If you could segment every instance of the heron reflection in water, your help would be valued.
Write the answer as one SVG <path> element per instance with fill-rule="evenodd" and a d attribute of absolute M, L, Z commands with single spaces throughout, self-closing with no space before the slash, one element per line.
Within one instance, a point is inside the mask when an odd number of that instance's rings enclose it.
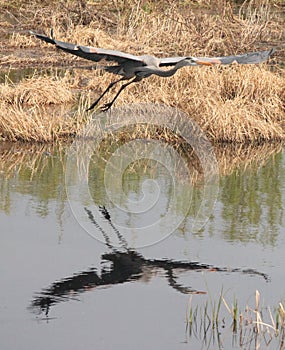
<path fill-rule="evenodd" d="M 48 318 L 51 306 L 61 302 L 76 299 L 80 294 L 98 287 L 107 287 L 132 281 L 148 278 L 159 270 L 164 271 L 164 275 L 167 279 L 168 285 L 180 293 L 189 294 L 205 294 L 205 292 L 197 290 L 193 288 L 184 286 L 176 281 L 180 273 L 187 271 L 204 271 L 231 272 L 237 272 L 245 274 L 259 275 L 268 280 L 267 275 L 251 269 L 231 269 L 223 267 L 218 267 L 197 262 L 178 261 L 163 259 L 147 259 L 137 252 L 127 247 L 127 243 L 124 238 L 112 222 L 109 212 L 105 207 L 99 207 L 100 211 L 103 216 L 108 222 L 118 237 L 122 247 L 121 251 L 113 247 L 107 234 L 96 221 L 90 209 L 84 208 L 89 219 L 101 232 L 104 237 L 107 246 L 111 252 L 101 255 L 102 263 L 111 261 L 111 267 L 103 268 L 100 275 L 94 267 L 65 278 L 53 283 L 48 287 L 44 289 L 33 299 L 29 308 L 39 314 L 44 313 L 46 318 Z"/>

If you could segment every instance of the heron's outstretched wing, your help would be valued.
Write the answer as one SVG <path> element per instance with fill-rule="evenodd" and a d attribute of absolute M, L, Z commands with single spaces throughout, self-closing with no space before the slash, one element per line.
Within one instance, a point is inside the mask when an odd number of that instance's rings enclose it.
<path fill-rule="evenodd" d="M 71 43 L 64 42 L 30 31 L 31 34 L 48 43 L 56 45 L 56 47 L 64 51 L 83 58 L 89 60 L 97 62 L 102 60 L 113 61 L 120 64 L 127 61 L 138 62 L 143 62 L 143 58 L 139 56 L 133 55 L 119 51 L 80 45 L 75 45 Z M 274 53 L 275 49 L 274 48 L 269 50 L 249 53 L 239 55 L 208 58 L 209 57 L 169 57 L 160 59 L 159 66 L 173 66 L 182 60 L 189 58 L 193 58 L 191 65 L 196 65 L 205 64 L 209 65 L 220 64 L 229 64 L 233 63 L 244 64 L 254 64 L 264 62 Z"/>
<path fill-rule="evenodd" d="M 122 63 L 128 61 L 142 61 L 140 57 L 126 53 L 118 51 L 92 47 L 87 46 L 75 45 L 71 43 L 64 42 L 48 37 L 47 36 L 30 31 L 31 34 L 36 36 L 37 38 L 42 40 L 48 43 L 56 45 L 56 47 L 64 51 L 80 57 L 89 60 L 97 62 L 102 61 L 100 60 L 114 61 L 118 63 Z"/>
<path fill-rule="evenodd" d="M 239 55 L 231 56 L 216 57 L 212 58 L 200 57 L 198 59 L 203 61 L 207 61 L 214 64 L 230 64 L 234 63 L 243 64 L 256 64 L 264 62 L 268 60 L 271 55 L 276 51 L 273 47 L 272 49 L 264 51 L 253 52 Z"/>
<path fill-rule="evenodd" d="M 197 57 L 198 62 L 197 65 L 205 63 L 210 65 L 221 64 L 225 64 L 223 65 L 235 63 L 242 64 L 254 64 L 261 63 L 269 59 L 269 58 L 275 51 L 274 47 L 272 49 L 264 51 L 253 52 L 239 55 L 228 56 L 216 57 L 208 58 L 210 57 Z M 172 57 L 164 58 L 160 60 L 160 66 L 172 66 L 180 61 L 189 58 L 187 57 L 181 57 Z"/>

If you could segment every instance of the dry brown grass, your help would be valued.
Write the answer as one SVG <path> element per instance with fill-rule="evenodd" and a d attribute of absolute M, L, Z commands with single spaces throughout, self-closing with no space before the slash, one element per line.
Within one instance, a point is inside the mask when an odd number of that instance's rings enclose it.
<path fill-rule="evenodd" d="M 38 4 L 38 0 L 28 1 L 17 0 L 9 2 L 0 0 L 3 8 L 8 13 L 0 28 L 8 40 L 3 41 L 0 46 L 4 51 L 8 48 L 48 47 L 52 50 L 48 45 L 41 43 L 27 35 L 27 30 L 31 29 L 47 33 L 53 28 L 55 37 L 62 40 L 102 47 L 114 48 L 140 54 L 148 52 L 158 55 L 184 55 L 219 55 L 230 54 L 267 47 L 284 43 L 284 18 L 279 15 L 278 8 L 283 8 L 279 1 L 257 0 L 245 0 L 242 6 L 237 6 L 234 1 L 217 0 L 213 1 L 176 1 L 166 0 L 158 2 L 153 1 L 115 0 L 104 2 L 87 2 L 81 0 L 71 1 L 57 1 Z M 4 59 L 0 58 L 0 65 L 7 65 Z M 11 23 L 7 23 L 7 17 L 13 24 L 11 29 Z M 41 53 L 41 57 L 45 55 L 46 50 Z M 13 11 L 13 17 L 9 16 Z M 18 52 L 14 53 L 19 56 Z"/>
<path fill-rule="evenodd" d="M 123 104 L 137 102 L 158 102 L 177 107 L 187 113 L 189 117 L 195 120 L 212 140 L 226 142 L 256 142 L 272 140 L 283 140 L 285 135 L 284 130 L 285 80 L 280 76 L 269 71 L 266 67 L 240 66 L 234 66 L 223 68 L 201 68 L 183 69 L 170 79 L 163 79 L 154 77 L 144 81 L 141 85 L 135 85 L 118 100 L 117 104 Z"/>
<path fill-rule="evenodd" d="M 74 136 L 78 133 L 88 120 L 88 116 L 82 111 L 82 107 L 79 107 L 73 111 L 71 109 L 71 105 L 63 104 L 62 106 L 55 108 L 52 106 L 44 106 L 40 107 L 36 106 L 27 107 L 23 108 L 20 104 L 9 104 L 1 100 L 0 105 L 0 131 L 2 140 L 12 141 L 43 142 L 54 142 L 54 141 L 67 139 Z"/>
<path fill-rule="evenodd" d="M 71 102 L 75 101 L 75 96 L 71 89 L 73 87 L 72 80 L 68 73 L 63 76 L 65 77 L 53 76 L 36 76 L 23 80 L 17 84 L 14 84 L 7 79 L 5 84 L 0 85 L 0 100 L 8 104 L 32 106 L 38 106 L 54 104 L 59 104 Z"/>
<path fill-rule="evenodd" d="M 194 86 L 193 90 L 198 92 L 196 98 L 190 99 L 188 109 L 185 110 L 191 115 L 202 125 L 204 130 L 212 139 L 227 142 L 242 142 L 284 139 L 284 131 L 285 80 L 279 76 L 262 67 L 230 67 L 220 72 L 220 69 L 213 69 L 209 71 L 203 70 L 197 71 L 193 79 Z"/>
<path fill-rule="evenodd" d="M 58 76 L 36 76 L 23 80 L 16 85 L 6 79 L 6 83 L 0 85 L 0 133 L 2 139 L 15 141 L 18 140 L 42 142 L 49 142 L 76 134 L 78 125 L 83 121 L 84 114 L 79 115 L 79 108 L 77 114 L 77 119 L 73 116 L 68 115 L 67 111 L 71 108 L 70 103 L 75 101 L 75 95 L 71 89 L 74 82 L 68 73 L 61 78 Z M 59 105 L 62 107 L 50 108 L 54 105 Z"/>
<path fill-rule="evenodd" d="M 0 32 L 11 33 L 6 35 L 8 45 L 1 44 L 4 54 L 0 55 L 0 67 L 20 65 L 31 66 L 63 66 L 88 64 L 88 62 L 64 53 L 59 53 L 52 47 L 35 39 L 19 28 L 30 29 L 48 33 L 50 28 L 54 28 L 54 35 L 61 40 L 126 51 L 139 54 L 150 53 L 157 55 L 222 55 L 267 48 L 284 42 L 284 20 L 280 15 L 285 6 L 283 1 L 245 0 L 240 7 L 233 1 L 218 0 L 214 1 L 203 0 L 197 1 L 154 1 L 112 0 L 105 3 L 78 1 L 41 2 L 16 0 L 8 3 L 0 0 L 7 15 L 13 13 L 13 25 L 4 21 L 0 22 Z M 284 69 L 271 71 L 266 63 L 259 66 L 240 66 L 204 68 L 184 68 L 171 78 L 167 79 L 152 77 L 124 91 L 116 103 L 121 104 L 140 102 L 158 102 L 177 107 L 189 114 L 202 128 L 212 140 L 227 142 L 255 142 L 284 139 L 285 97 Z M 47 77 L 36 76 L 17 85 L 1 84 L 0 91 L 2 109 L 0 113 L 1 131 L 2 137 L 9 138 L 7 130 L 12 130 L 12 125 L 16 126 L 22 113 L 27 113 L 26 106 L 33 106 L 36 115 L 39 106 L 74 102 L 78 97 L 79 91 L 92 100 L 98 96 L 114 77 L 108 74 L 103 75 L 98 71 L 92 72 L 75 70 L 74 75 Z M 273 60 L 277 61 L 281 59 L 285 51 L 279 50 Z M 66 119 L 59 113 L 54 112 L 60 124 Z M 3 123 L 8 120 L 7 115 L 16 119 L 8 126 Z M 80 109 L 80 120 L 84 119 L 83 109 Z M 51 130 L 46 138 L 41 135 L 40 139 L 50 139 Z M 17 133 L 12 133 L 11 139 L 15 139 Z"/>
<path fill-rule="evenodd" d="M 0 122 L 1 135 L 3 139 L 13 141 L 21 140 L 25 141 L 48 142 L 53 141 L 59 137 L 64 132 L 63 130 L 69 129 L 68 133 L 72 132 L 69 123 L 63 118 L 58 118 L 50 113 L 43 113 L 43 111 L 38 108 L 27 110 L 23 110 L 20 108 L 11 107 L 7 108 L 7 104 L 1 102 L 0 107 L 2 112 Z"/>
<path fill-rule="evenodd" d="M 227 142 L 257 142 L 269 140 L 284 140 L 285 79 L 263 67 L 245 66 L 247 67 L 233 66 L 225 68 L 201 68 L 183 69 L 170 79 L 162 79 L 154 77 L 130 88 L 129 90 L 123 93 L 117 103 L 117 105 L 138 102 L 158 102 L 177 107 L 183 110 L 200 125 L 205 132 L 212 140 Z M 82 78 L 82 71 L 76 71 L 73 77 L 68 73 L 63 77 L 46 76 L 27 79 L 16 85 L 2 84 L 0 91 L 2 106 L 0 114 L 2 121 L 15 119 L 14 126 L 18 123 L 18 119 L 23 120 L 22 114 L 27 106 L 31 106 L 40 111 L 36 106 L 64 104 L 74 102 L 78 95 L 77 90 L 85 90 L 84 96 L 90 96 L 89 90 L 97 93 L 91 92 L 92 99 L 96 98 L 110 82 L 110 74 L 101 75 L 98 71 L 85 74 L 86 82 Z M 86 115 L 81 108 L 81 120 Z M 112 94 L 106 96 L 106 100 L 110 99 Z M 41 140 L 48 140 L 49 136 L 44 139 L 41 135 Z M 98 88 L 98 79 L 101 83 Z M 19 118 L 15 118 L 18 113 Z"/>
<path fill-rule="evenodd" d="M 278 14 L 278 1 L 258 0 L 245 0 L 241 6 L 237 6 L 234 1 L 217 0 L 213 1 L 151 1 L 115 0 L 103 2 L 67 1 L 56 1 L 40 5 L 37 1 L 24 1 L 16 0 L 17 8 L 13 3 L 4 1 L 3 8 L 8 7 L 7 11 L 15 11 L 15 21 L 25 29 L 33 29 L 46 32 L 53 28 L 56 37 L 64 40 L 104 47 L 127 49 L 138 53 L 140 52 L 176 54 L 227 54 L 264 46 L 266 43 L 270 45 L 280 42 L 284 37 L 283 19 Z M 12 35 L 10 46 L 35 46 L 29 39 L 25 37 L 25 31 L 19 30 Z"/>

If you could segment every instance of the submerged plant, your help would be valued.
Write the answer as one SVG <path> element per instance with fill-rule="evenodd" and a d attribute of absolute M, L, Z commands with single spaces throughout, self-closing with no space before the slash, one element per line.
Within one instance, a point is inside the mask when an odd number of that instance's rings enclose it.
<path fill-rule="evenodd" d="M 265 307 L 260 305 L 260 294 L 257 289 L 255 293 L 255 306 L 251 307 L 247 304 L 243 310 L 238 306 L 238 302 L 235 297 L 231 306 L 227 303 L 222 289 L 217 303 L 215 302 L 206 300 L 205 304 L 200 306 L 192 306 L 193 296 L 191 295 L 189 299 L 186 316 L 186 331 L 189 337 L 194 337 L 201 340 L 207 346 L 216 342 L 219 348 L 223 347 L 223 336 L 231 329 L 233 342 L 243 349 L 251 349 L 254 343 L 261 345 L 263 340 L 267 347 L 273 340 L 277 341 L 279 350 L 285 349 L 285 314 L 284 305 L 281 301 L 272 313 L 269 306 Z M 226 313 L 221 310 L 222 304 L 225 307 Z M 209 304 L 211 308 L 209 311 Z"/>

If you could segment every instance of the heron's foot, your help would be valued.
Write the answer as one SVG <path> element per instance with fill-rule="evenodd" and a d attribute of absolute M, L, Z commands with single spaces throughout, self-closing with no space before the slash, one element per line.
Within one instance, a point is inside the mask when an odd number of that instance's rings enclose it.
<path fill-rule="evenodd" d="M 96 100 L 94 103 L 89 106 L 86 110 L 87 111 L 93 110 L 97 105 L 99 101 L 100 100 Z"/>
<path fill-rule="evenodd" d="M 89 111 L 93 110 L 95 108 L 96 104 L 93 103 L 93 104 L 86 109 L 86 112 Z"/>
<path fill-rule="evenodd" d="M 113 103 L 111 102 L 109 103 L 107 103 L 103 105 L 100 109 L 102 110 L 100 111 L 104 111 L 104 112 L 110 109 Z"/>

